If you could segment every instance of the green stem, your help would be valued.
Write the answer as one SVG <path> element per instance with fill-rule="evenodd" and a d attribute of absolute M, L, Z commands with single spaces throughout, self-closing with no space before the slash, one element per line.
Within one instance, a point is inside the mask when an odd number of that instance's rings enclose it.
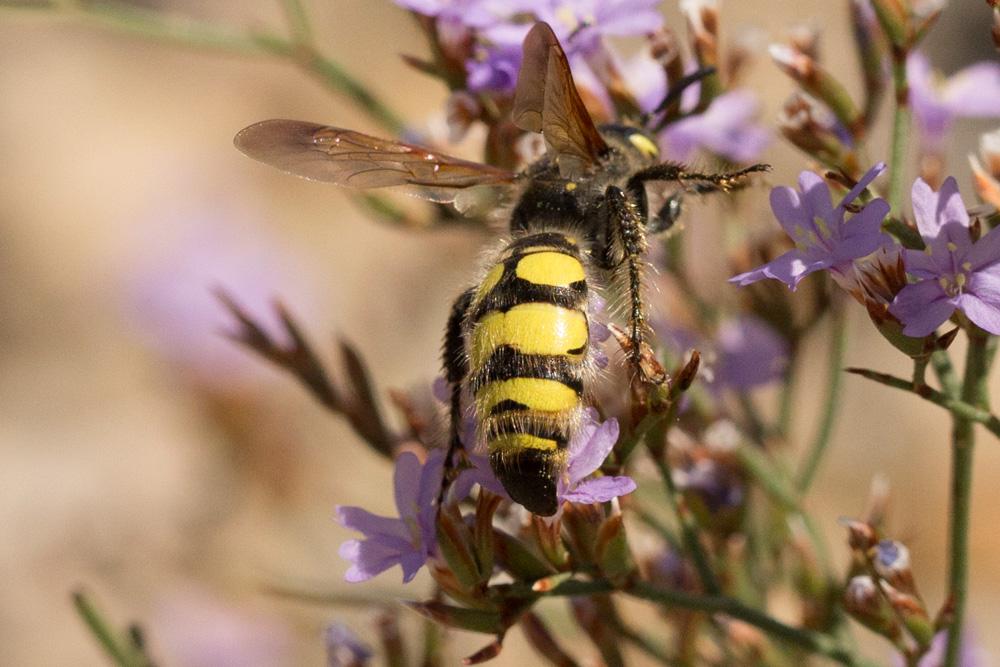
<path fill-rule="evenodd" d="M 86 625 L 110 658 L 119 667 L 146 667 L 152 663 L 139 651 L 112 629 L 97 610 L 90 598 L 83 591 L 75 591 L 72 596 L 74 606 Z"/>
<path fill-rule="evenodd" d="M 313 37 L 310 20 L 304 6 L 300 0 L 282 0 L 281 4 L 287 18 L 291 32 L 295 42 L 299 44 L 313 44 Z"/>
<path fill-rule="evenodd" d="M 934 389 L 926 385 L 915 388 L 911 381 L 887 374 L 866 369 L 848 368 L 847 372 L 856 374 L 884 385 L 912 393 L 947 410 L 957 419 L 962 419 L 981 424 L 996 436 L 1000 438 L 1000 418 L 983 409 Z"/>
<path fill-rule="evenodd" d="M 910 128 L 910 112 L 908 100 L 909 93 L 906 72 L 906 52 L 896 54 L 893 60 L 893 77 L 896 103 L 893 118 L 891 153 L 889 196 L 889 204 L 894 215 L 902 216 L 903 191 L 905 174 L 904 167 L 907 149 L 907 140 Z"/>
<path fill-rule="evenodd" d="M 930 360 L 932 366 L 941 384 L 943 390 L 946 395 L 950 397 L 958 397 L 961 389 L 955 370 L 947 351 L 940 350 L 933 353 Z"/>
<path fill-rule="evenodd" d="M 326 87 L 349 98 L 385 129 L 395 134 L 401 132 L 405 125 L 399 117 L 361 83 L 334 61 L 325 57 L 308 44 L 298 41 L 309 33 L 302 33 L 303 26 L 293 27 L 296 37 L 294 41 L 268 33 L 244 33 L 220 27 L 208 22 L 187 18 L 167 17 L 156 11 L 117 3 L 99 3 L 87 4 L 70 2 L 45 5 L 0 6 L 3 9 L 25 9 L 45 10 L 97 26 L 141 37 L 190 47 L 217 51 L 244 56 L 276 56 L 289 61 L 316 76 Z"/>
<path fill-rule="evenodd" d="M 712 614 L 724 614 L 758 628 L 773 638 L 804 650 L 825 656 L 840 664 L 858 666 L 869 664 L 858 659 L 834 638 L 825 634 L 788 625 L 777 620 L 765 612 L 748 606 L 733 598 L 717 595 L 698 595 L 675 590 L 659 588 L 639 580 L 619 590 L 625 594 L 654 603 L 666 608 L 680 608 Z M 588 595 L 616 590 L 612 583 L 601 580 L 589 581 L 569 580 L 547 592 L 547 596 L 565 596 Z"/>
<path fill-rule="evenodd" d="M 711 595 L 717 595 L 721 593 L 721 587 L 711 565 L 710 559 L 701 542 L 697 525 L 691 515 L 678 501 L 678 493 L 668 465 L 655 451 L 651 451 L 651 455 L 664 481 L 668 501 L 681 526 L 682 537 L 686 550 L 691 558 L 703 587 Z"/>
<path fill-rule="evenodd" d="M 953 446 L 952 475 L 950 498 L 949 565 L 948 583 L 952 610 L 952 620 L 948 628 L 948 639 L 944 667 L 956 667 L 959 658 L 968 592 L 969 547 L 969 529 L 972 493 L 973 457 L 975 440 L 974 421 L 967 417 L 955 415 L 953 419 L 952 442 Z M 965 372 L 961 396 L 966 403 L 976 406 L 986 405 L 987 400 L 987 378 L 997 340 L 974 327 L 970 326 Z"/>
<path fill-rule="evenodd" d="M 846 311 L 842 302 L 834 300 L 832 307 L 828 364 L 828 382 L 823 411 L 817 431 L 798 476 L 796 484 L 800 494 L 805 495 L 814 479 L 829 443 L 839 406 L 843 373 L 842 368 L 846 342 Z"/>
<path fill-rule="evenodd" d="M 789 355 L 789 361 L 785 377 L 781 387 L 781 392 L 779 402 L 779 411 L 774 432 L 780 437 L 787 440 L 790 431 L 795 402 L 794 395 L 796 375 L 797 351 L 797 345 L 793 345 L 792 349 Z"/>

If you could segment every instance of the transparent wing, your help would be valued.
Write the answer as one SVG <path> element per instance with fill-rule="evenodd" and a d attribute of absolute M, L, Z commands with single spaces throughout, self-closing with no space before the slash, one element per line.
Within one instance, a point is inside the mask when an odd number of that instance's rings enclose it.
<path fill-rule="evenodd" d="M 479 185 L 495 185 L 513 182 L 517 176 L 514 172 L 442 154 L 426 148 L 391 140 L 382 139 L 350 130 L 295 120 L 266 120 L 247 127 L 236 135 L 234 142 L 237 148 L 248 156 L 293 175 L 354 188 L 374 188 L 394 186 L 420 186 L 428 189 L 423 196 L 436 201 L 451 200 L 442 190 L 467 188 Z"/>
<path fill-rule="evenodd" d="M 523 59 L 515 93 L 513 112 L 514 123 L 524 130 L 543 133 L 548 148 L 556 154 L 562 171 L 574 170 L 596 164 L 608 148 L 589 115 L 573 81 L 567 57 L 550 26 L 541 22 L 536 24 L 526 36 L 523 46 Z"/>

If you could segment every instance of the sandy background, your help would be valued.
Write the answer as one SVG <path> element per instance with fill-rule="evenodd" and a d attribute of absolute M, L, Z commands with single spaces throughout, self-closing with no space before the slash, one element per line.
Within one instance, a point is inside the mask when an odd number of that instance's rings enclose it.
<path fill-rule="evenodd" d="M 483 234 L 465 229 L 417 234 L 371 223 L 337 189 L 288 178 L 240 156 L 230 143 L 238 128 L 267 117 L 303 118 L 374 131 L 350 104 L 290 65 L 270 59 L 220 55 L 166 46 L 48 15 L 0 9 L 0 570 L 0 663 L 12 665 L 99 665 L 103 659 L 71 610 L 68 591 L 84 584 L 116 620 L 142 620 L 164 665 L 223 664 L 198 661 L 221 634 L 249 653 L 230 664 L 322 664 L 321 628 L 337 617 L 366 633 L 373 612 L 302 604 L 260 594 L 262 581 L 300 581 L 337 589 L 346 566 L 335 551 L 348 534 L 331 520 L 335 503 L 359 504 L 389 513 L 391 470 L 289 380 L 224 342 L 217 332 L 228 322 L 205 288 L 222 283 L 252 306 L 279 294 L 293 307 L 315 342 L 325 343 L 335 331 L 354 341 L 370 362 L 380 388 L 426 385 L 436 375 L 439 338 L 450 300 L 474 272 Z M 941 411 L 849 376 L 832 450 L 809 503 L 842 556 L 836 517 L 861 511 L 872 474 L 886 472 L 895 490 L 894 526 L 910 546 L 922 589 L 934 607 L 941 601 L 945 560 L 948 421 Z M 439 112 L 446 91 L 406 69 L 396 54 L 424 50 L 408 16 L 385 0 L 336 0 L 310 4 L 322 48 L 417 123 Z M 1000 618 L 1000 546 L 994 512 L 1000 501 L 1000 443 L 981 431 L 976 469 L 971 615 L 987 648 L 1000 656 L 1000 636 L 989 631 Z M 724 28 L 756 27 L 767 44 L 799 22 L 823 27 L 822 52 L 829 66 L 858 88 L 847 38 L 846 3 L 728 3 Z M 956 2 L 930 40 L 930 51 L 946 72 L 990 56 L 983 3 Z M 276 2 L 204 3 L 189 1 L 150 3 L 237 26 L 285 28 Z M 905 365 L 853 306 L 847 362 L 906 374 Z M 822 385 L 821 340 L 816 339 L 803 369 L 796 431 L 806 442 Z M 772 117 L 791 86 L 762 58 L 751 78 Z M 989 124 L 965 122 L 953 136 L 951 164 L 968 194 L 965 158 Z M 769 151 L 774 183 L 791 183 L 803 161 L 780 141 Z M 516 630 L 497 665 L 532 660 Z M 398 594 L 395 570 L 355 593 Z M 483 637 L 462 635 L 453 641 L 453 657 L 482 646 Z M 402 594 L 417 599 L 429 583 L 422 576 Z"/>

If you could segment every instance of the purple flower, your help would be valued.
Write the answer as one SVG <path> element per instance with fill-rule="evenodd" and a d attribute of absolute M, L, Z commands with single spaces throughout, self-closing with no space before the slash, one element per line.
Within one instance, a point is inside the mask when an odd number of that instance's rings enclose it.
<path fill-rule="evenodd" d="M 907 58 L 907 75 L 910 93 L 910 100 L 918 128 L 925 143 L 931 148 L 939 149 L 956 117 L 1000 117 L 1000 64 L 993 62 L 979 62 L 960 71 L 943 81 L 936 81 L 929 62 L 922 53 L 914 52 Z"/>
<path fill-rule="evenodd" d="M 150 620 L 150 627 L 155 628 L 157 655 L 166 664 L 190 667 L 278 667 L 288 664 L 289 651 L 294 650 L 294 636 L 291 628 L 278 616 L 254 610 L 246 605 L 238 605 L 217 596 L 214 592 L 198 587 L 183 585 L 157 602 Z"/>
<path fill-rule="evenodd" d="M 349 627 L 339 622 L 334 622 L 327 626 L 324 632 L 324 638 L 326 646 L 328 667 L 361 667 L 367 664 L 373 655 L 371 649 L 365 644 L 360 639 Z"/>
<path fill-rule="evenodd" d="M 668 126 L 661 135 L 664 151 L 673 160 L 688 161 L 697 148 L 701 148 L 736 162 L 750 162 L 756 159 L 771 141 L 771 135 L 764 126 L 755 122 L 761 106 L 755 94 L 747 90 L 734 90 L 717 97 L 702 114 L 686 117 Z"/>
<path fill-rule="evenodd" d="M 481 47 L 477 49 L 481 58 L 471 59 L 466 62 L 467 82 L 468 89 L 473 92 L 491 92 L 510 93 L 515 89 L 521 62 L 521 50 L 519 46 L 505 45 L 492 48 Z"/>
<path fill-rule="evenodd" d="M 781 225 L 796 244 L 796 248 L 757 269 L 730 278 L 730 282 L 743 286 L 768 278 L 779 280 L 794 290 L 802 279 L 814 272 L 827 269 L 845 271 L 853 260 L 866 256 L 892 240 L 881 229 L 881 223 L 889 211 L 889 204 L 881 198 L 874 199 L 848 221 L 844 220 L 847 205 L 854 201 L 861 193 L 886 167 L 880 162 L 868 171 L 834 209 L 831 203 L 829 188 L 821 177 L 810 171 L 801 172 L 799 179 L 799 192 L 784 186 L 773 188 L 770 198 L 772 210 Z"/>
<path fill-rule="evenodd" d="M 337 506 L 337 520 L 344 526 L 363 533 L 365 540 L 348 540 L 340 547 L 340 555 L 352 563 L 345 576 L 346 581 L 354 583 L 365 581 L 398 564 L 403 569 L 403 583 L 410 581 L 433 553 L 435 548 L 436 497 L 439 491 L 443 473 L 444 453 L 439 450 L 432 450 L 423 465 L 412 452 L 404 452 L 397 458 L 394 476 L 395 501 L 400 519 L 377 516 L 359 507 Z"/>
<path fill-rule="evenodd" d="M 651 33 L 663 26 L 663 17 L 659 8 L 660 0 L 543 0 L 536 3 L 533 11 L 538 20 L 549 23 L 569 53 L 588 53 L 597 48 L 600 38 L 607 36 L 637 36 Z"/>
<path fill-rule="evenodd" d="M 904 257 L 907 272 L 918 280 L 906 286 L 896 296 L 888 310 L 904 324 L 903 334 L 918 337 L 929 335 L 959 308 L 972 322 L 993 334 L 1000 334 L 1000 229 L 994 228 L 973 244 L 969 231 L 969 217 L 954 178 L 948 177 L 938 193 L 920 178 L 914 183 L 911 198 L 917 226 L 927 246 L 924 251 L 906 250 Z"/>
<path fill-rule="evenodd" d="M 587 479 L 589 475 L 598 470 L 613 448 L 619 436 L 619 424 L 614 418 L 598 423 L 596 411 L 587 408 L 584 413 L 580 428 L 569 445 L 567 466 L 557 483 L 557 495 L 560 506 L 563 502 L 584 503 L 599 503 L 608 501 L 616 497 L 629 494 L 636 489 L 636 483 L 628 476 L 605 476 Z"/>
<path fill-rule="evenodd" d="M 738 392 L 745 391 L 779 380 L 784 374 L 788 361 L 788 345 L 786 340 L 766 322 L 752 315 L 743 315 L 722 321 L 712 338 L 704 336 L 685 328 L 670 325 L 664 321 L 654 321 L 654 327 L 660 338 L 671 350 L 681 356 L 686 356 L 691 349 L 698 349 L 701 353 L 704 373 L 700 373 L 710 389 L 717 391 L 731 389 Z"/>
<path fill-rule="evenodd" d="M 746 315 L 725 321 L 718 328 L 716 336 L 719 356 L 716 371 L 716 382 L 720 385 L 739 391 L 745 391 L 783 378 L 788 362 L 788 342 L 769 325 L 757 317 Z"/>

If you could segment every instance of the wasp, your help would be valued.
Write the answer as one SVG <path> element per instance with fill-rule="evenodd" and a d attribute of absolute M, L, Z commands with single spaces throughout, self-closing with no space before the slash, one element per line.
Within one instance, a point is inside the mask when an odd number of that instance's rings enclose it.
<path fill-rule="evenodd" d="M 671 197 L 659 212 L 651 216 L 645 187 L 652 182 L 683 182 L 700 192 L 725 191 L 741 186 L 750 173 L 768 168 L 762 164 L 731 173 L 707 174 L 690 171 L 683 165 L 662 160 L 652 130 L 638 123 L 595 125 L 576 89 L 566 55 L 549 25 L 537 22 L 527 35 L 513 103 L 513 123 L 523 130 L 543 134 L 546 153 L 519 173 L 465 160 L 412 144 L 378 138 L 350 130 L 291 120 L 268 120 L 249 126 L 237 135 L 234 143 L 244 154 L 295 175 L 354 188 L 418 186 L 429 200 L 454 202 L 462 192 L 482 185 L 512 190 L 517 198 L 509 217 L 509 237 L 488 263 L 480 280 L 455 300 L 446 329 L 442 360 L 450 391 L 451 429 L 448 466 L 461 446 L 459 435 L 465 403 L 470 399 L 475 413 L 477 444 L 488 452 L 492 469 L 512 499 L 537 515 L 550 516 L 558 511 L 557 481 L 566 464 L 567 446 L 578 427 L 595 371 L 590 321 L 594 297 L 592 282 L 607 276 L 628 294 L 627 340 L 623 346 L 634 372 L 648 382 L 663 382 L 663 373 L 644 361 L 647 328 L 642 279 L 648 235 L 666 230 L 679 215 L 679 200 Z"/>

